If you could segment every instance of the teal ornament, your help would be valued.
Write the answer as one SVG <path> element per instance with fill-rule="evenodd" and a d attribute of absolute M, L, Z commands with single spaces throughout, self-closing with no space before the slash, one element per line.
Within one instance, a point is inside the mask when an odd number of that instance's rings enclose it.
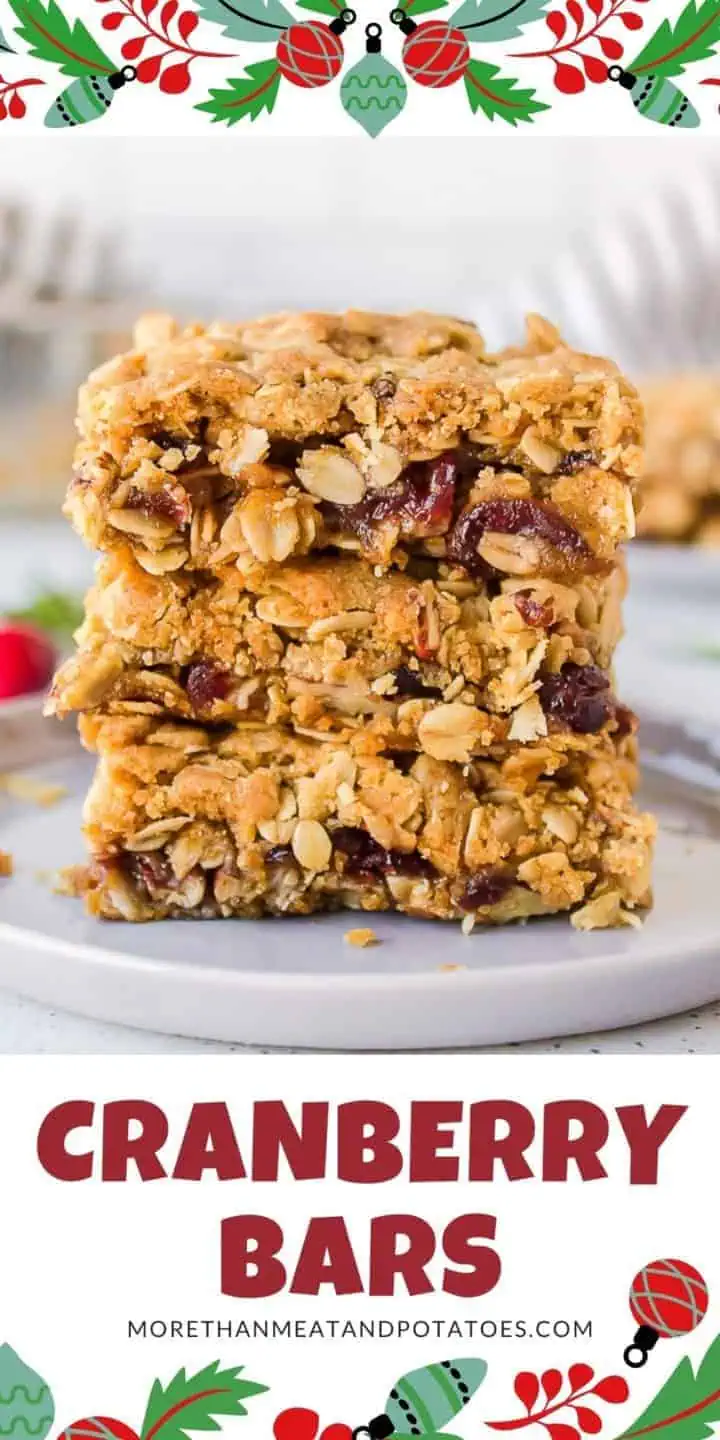
<path fill-rule="evenodd" d="M 355 1436 L 366 1435 L 372 1440 L 412 1440 L 415 1436 L 427 1440 L 457 1440 L 445 1432 L 440 1436 L 442 1429 L 467 1406 L 486 1376 L 488 1364 L 480 1358 L 446 1360 L 404 1374 L 396 1383 L 386 1402 L 385 1413 L 354 1432 Z"/>
<path fill-rule="evenodd" d="M 634 108 L 648 120 L 674 128 L 697 128 L 700 124 L 700 116 L 688 98 L 672 81 L 662 75 L 652 73 L 636 76 L 614 64 L 608 71 L 608 77 L 630 93 Z"/>
<path fill-rule="evenodd" d="M 9 1344 L 1 1344 L 0 1349 L 0 1437 L 10 1440 L 23 1440 L 26 1436 L 34 1440 L 45 1440 L 53 1424 L 55 1409 L 52 1395 L 45 1381 L 25 1364 Z"/>
<path fill-rule="evenodd" d="M 90 123 L 102 117 L 110 107 L 118 90 L 137 77 L 135 67 L 127 65 L 120 71 L 106 75 L 84 75 L 74 80 L 58 97 L 48 111 L 44 123 L 48 128 L 71 128 Z"/>
<path fill-rule="evenodd" d="M 366 27 L 366 54 L 343 78 L 340 91 L 343 108 L 372 138 L 376 138 L 401 112 L 407 100 L 407 86 L 402 74 L 381 54 L 381 41 L 382 27 L 373 22 Z"/>

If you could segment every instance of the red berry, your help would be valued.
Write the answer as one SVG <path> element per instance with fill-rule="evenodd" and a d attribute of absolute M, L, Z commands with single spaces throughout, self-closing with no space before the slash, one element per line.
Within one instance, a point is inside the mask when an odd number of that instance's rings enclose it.
<path fill-rule="evenodd" d="M 48 684 L 52 676 L 56 658 L 54 649 L 44 634 L 30 625 L 9 623 L 0 626 L 0 700 L 38 692 Z"/>
<path fill-rule="evenodd" d="M 302 1408 L 292 1408 L 284 1411 L 276 1418 L 273 1428 L 274 1440 L 314 1440 L 318 1433 L 320 1421 L 318 1413 Z"/>

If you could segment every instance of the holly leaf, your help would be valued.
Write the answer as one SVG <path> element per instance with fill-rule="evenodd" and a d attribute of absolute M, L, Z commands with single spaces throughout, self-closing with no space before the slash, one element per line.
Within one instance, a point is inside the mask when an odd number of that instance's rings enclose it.
<path fill-rule="evenodd" d="M 15 53 L 7 41 L 1 28 L 0 30 L 0 51 L 7 53 Z"/>
<path fill-rule="evenodd" d="M 525 26 L 540 18 L 546 10 L 550 0 L 465 0 L 461 7 L 450 19 L 451 24 L 466 31 L 473 31 L 473 41 L 488 43 L 509 39 L 520 35 Z"/>
<path fill-rule="evenodd" d="M 267 1387 L 241 1378 L 242 1366 L 220 1371 L 220 1362 L 216 1361 L 193 1376 L 187 1377 L 184 1368 L 179 1371 L 165 1388 L 158 1379 L 154 1382 L 140 1433 L 142 1440 L 155 1440 L 158 1435 L 164 1440 L 184 1440 L 188 1431 L 218 1430 L 222 1427 L 214 1417 L 218 1415 L 247 1416 L 247 1411 L 243 1403 L 248 1398 L 266 1392 Z"/>
<path fill-rule="evenodd" d="M 627 67 L 631 74 L 650 72 L 667 77 L 682 74 L 687 65 L 710 58 L 720 42 L 720 8 L 716 0 L 691 0 L 674 23 L 666 18 L 633 63 Z"/>
<path fill-rule="evenodd" d="M 252 123 L 263 111 L 272 112 L 277 98 L 281 75 L 274 59 L 247 65 L 245 77 L 228 79 L 227 89 L 210 90 L 210 99 L 194 107 L 211 115 L 214 123 L 223 122 L 231 126 L 248 116 Z"/>
<path fill-rule="evenodd" d="M 428 13 L 446 7 L 450 0 L 409 0 L 403 7 L 413 18 L 420 14 Z"/>
<path fill-rule="evenodd" d="M 27 46 L 30 54 L 35 58 L 53 63 L 65 74 L 75 76 L 91 74 L 112 74 L 117 68 L 98 45 L 80 20 L 70 23 L 54 0 L 9 0 L 10 6 L 20 23 L 16 28 L 16 32 Z"/>
<path fill-rule="evenodd" d="M 645 1431 L 661 1432 L 666 1429 L 673 1440 L 705 1440 L 713 1434 L 712 1426 L 720 1420 L 720 1334 L 712 1342 L 695 1374 L 689 1357 L 683 1358 L 646 1409 L 618 1440 L 623 1440 Z"/>
<path fill-rule="evenodd" d="M 480 109 L 491 122 L 498 117 L 513 127 L 522 122 L 531 123 L 535 114 L 551 107 L 535 99 L 535 90 L 518 88 L 519 83 L 516 79 L 500 75 L 499 67 L 475 60 L 471 60 L 464 77 L 467 96 L 474 114 Z"/>
<path fill-rule="evenodd" d="M 244 41 L 269 43 L 280 36 L 293 22 L 293 17 L 280 0 L 197 0 L 197 10 L 201 17 L 211 23 L 219 25 L 226 35 L 237 41 Z"/>
<path fill-rule="evenodd" d="M 304 9 L 335 18 L 341 13 L 342 6 L 334 0 L 297 0 L 298 8 Z"/>

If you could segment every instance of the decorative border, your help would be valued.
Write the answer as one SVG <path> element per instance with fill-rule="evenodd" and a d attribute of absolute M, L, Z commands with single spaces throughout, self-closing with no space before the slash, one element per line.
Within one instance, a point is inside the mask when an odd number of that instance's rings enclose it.
<path fill-rule="evenodd" d="M 52 129 L 73 128 L 97 121 L 136 85 L 155 86 L 163 97 L 188 97 L 192 108 L 227 128 L 271 114 L 289 85 L 305 92 L 334 84 L 345 114 L 375 139 L 420 92 L 462 85 L 469 108 L 477 118 L 510 126 L 532 125 L 555 104 L 580 95 L 589 87 L 609 86 L 608 107 L 631 105 L 644 121 L 682 130 L 697 128 L 702 120 L 682 78 L 695 65 L 712 60 L 720 46 L 720 5 L 717 0 L 690 0 L 670 19 L 664 0 L 462 0 L 447 18 L 420 18 L 451 6 L 451 0 L 404 0 L 385 15 L 361 15 L 338 0 L 297 0 L 295 13 L 281 0 L 91 0 L 98 8 L 98 30 L 119 38 L 111 55 L 82 18 L 71 13 L 73 0 L 0 0 L 0 121 L 35 121 L 44 104 L 44 125 Z M 365 55 L 347 69 L 345 47 L 351 26 L 363 26 Z M 68 81 L 55 89 L 48 109 L 46 75 L 33 72 L 28 60 L 42 62 Z M 201 92 L 206 65 L 217 66 L 223 79 Z M 540 92 L 525 80 L 529 65 L 533 80 L 545 71 L 547 88 Z M 397 30 L 397 66 L 382 51 Z M 720 86 L 720 76 L 704 73 L 697 86 Z M 442 95 L 433 101 L 441 114 Z M 262 58 L 249 59 L 257 46 Z M 311 10 L 318 19 L 297 14 Z"/>

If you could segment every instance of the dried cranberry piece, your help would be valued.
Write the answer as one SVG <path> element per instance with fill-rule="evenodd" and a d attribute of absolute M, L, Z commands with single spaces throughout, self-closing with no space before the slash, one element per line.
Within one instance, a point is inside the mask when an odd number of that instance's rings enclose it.
<path fill-rule="evenodd" d="M 392 399 L 396 393 L 397 385 L 396 379 L 390 375 L 381 375 L 372 383 L 371 388 L 372 393 L 376 399 L 382 402 Z"/>
<path fill-rule="evenodd" d="M 429 686 L 424 683 L 421 675 L 405 665 L 401 665 L 394 672 L 394 676 L 397 693 L 402 696 L 421 697 L 438 697 L 442 693 L 439 687 Z"/>
<path fill-rule="evenodd" d="M 621 739 L 634 732 L 637 725 L 637 720 L 633 711 L 623 704 L 616 703 L 614 709 L 614 715 L 617 725 L 617 738 Z"/>
<path fill-rule="evenodd" d="M 527 625 L 539 628 L 547 628 L 553 623 L 554 613 L 552 605 L 549 601 L 543 602 L 536 601 L 532 596 L 530 591 L 523 590 L 515 593 L 513 597 L 517 609 Z"/>
<path fill-rule="evenodd" d="M 333 846 L 346 856 L 348 863 L 346 867 L 349 873 L 372 876 L 388 873 L 416 877 L 432 877 L 435 873 L 434 867 L 416 852 L 407 853 L 386 849 L 377 843 L 366 831 L 351 827 L 340 827 L 332 833 Z"/>
<path fill-rule="evenodd" d="M 180 528 L 186 524 L 189 514 L 189 507 L 187 503 L 181 501 L 167 489 L 150 492 L 137 490 L 133 487 L 124 503 L 124 508 L 140 511 L 147 516 L 152 518 L 159 517 L 169 519 Z"/>
<path fill-rule="evenodd" d="M 584 539 L 551 504 L 530 499 L 498 498 L 480 502 L 462 515 L 453 528 L 447 543 L 448 558 L 467 569 L 470 574 L 482 575 L 489 569 L 477 554 L 477 547 L 486 530 L 507 534 L 521 534 L 544 540 L 571 559 L 589 558 L 592 553 Z"/>
<path fill-rule="evenodd" d="M 472 911 L 485 906 L 492 906 L 500 901 L 514 882 L 512 878 L 490 867 L 485 867 L 474 874 L 468 882 L 458 901 L 461 908 L 467 911 Z"/>
<path fill-rule="evenodd" d="M 272 847 L 267 853 L 265 858 L 267 863 L 274 864 L 293 862 L 295 858 L 290 845 L 284 844 L 279 844 Z"/>
<path fill-rule="evenodd" d="M 322 511 L 331 527 L 355 533 L 366 544 L 372 543 L 374 527 L 386 520 L 397 521 L 402 536 L 417 537 L 445 534 L 452 521 L 457 477 L 457 467 L 453 453 L 449 452 L 432 462 L 415 463 L 407 467 L 396 481 L 385 489 L 368 493 L 358 504 L 351 506 L 325 504 Z"/>
<path fill-rule="evenodd" d="M 591 733 L 600 730 L 614 712 L 614 702 L 607 675 L 596 666 L 580 666 L 573 662 L 566 662 L 559 673 L 546 676 L 542 681 L 539 691 L 540 702 L 548 718 L 553 718 L 578 733 Z"/>
<path fill-rule="evenodd" d="M 122 858 L 123 867 L 134 882 L 152 898 L 156 897 L 158 892 L 174 888 L 178 884 L 168 858 L 158 851 L 145 854 L 136 854 L 126 853 Z"/>
<path fill-rule="evenodd" d="M 209 709 L 214 701 L 226 699 L 230 689 L 232 677 L 229 672 L 209 661 L 199 661 L 189 667 L 185 681 L 185 686 L 192 707 L 196 712 Z"/>
<path fill-rule="evenodd" d="M 597 461 L 593 451 L 587 449 L 570 451 L 565 454 L 554 472 L 561 475 L 571 475 Z"/>

